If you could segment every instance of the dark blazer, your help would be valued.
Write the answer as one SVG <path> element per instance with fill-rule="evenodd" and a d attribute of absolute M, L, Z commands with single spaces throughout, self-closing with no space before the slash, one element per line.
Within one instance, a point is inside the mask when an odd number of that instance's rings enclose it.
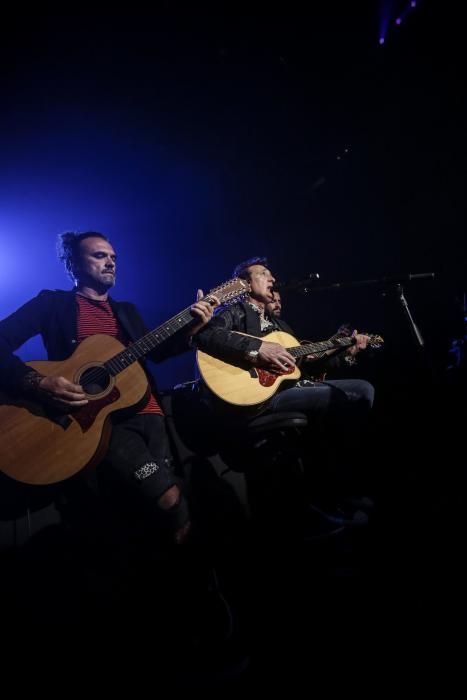
<path fill-rule="evenodd" d="M 203 351 L 227 362 L 234 363 L 246 360 L 246 353 L 252 350 L 258 350 L 261 344 L 261 337 L 270 333 L 272 329 L 261 331 L 259 314 L 246 302 L 239 302 L 229 307 L 221 309 L 212 320 L 193 337 L 193 344 Z M 341 366 L 343 361 L 343 356 L 337 353 L 331 356 L 324 355 L 320 360 L 313 360 L 309 368 L 318 375 Z M 281 317 L 272 319 L 278 330 L 282 330 L 296 337 L 294 332 Z M 257 337 L 253 338 L 240 335 L 232 331 L 238 331 Z M 302 362 L 308 364 L 305 357 Z M 305 365 L 301 364 L 302 371 Z"/>
<path fill-rule="evenodd" d="M 13 353 L 29 339 L 37 335 L 41 335 L 49 361 L 59 361 L 67 359 L 77 347 L 77 317 L 76 290 L 69 291 L 55 290 L 43 290 L 34 298 L 27 302 L 15 312 L 0 322 L 0 383 L 4 389 L 17 392 L 24 376 L 30 369 Z M 110 304 L 122 328 L 132 342 L 137 340 L 148 331 L 135 305 L 128 302 L 119 302 L 109 297 Z M 158 362 L 189 347 L 185 339 L 174 338 L 171 342 L 165 343 L 147 356 L 152 360 Z M 141 362 L 148 376 L 152 390 L 156 389 L 155 382 L 142 360 Z"/>
<path fill-rule="evenodd" d="M 245 302 L 239 302 L 229 307 L 221 309 L 209 323 L 194 336 L 193 343 L 201 350 L 227 362 L 234 362 L 244 360 L 248 351 L 258 350 L 262 342 L 260 338 L 272 330 L 271 329 L 265 332 L 261 331 L 259 315 Z M 275 317 L 274 322 L 278 329 L 293 335 L 293 332 L 286 322 Z M 258 337 L 251 338 L 232 332 L 237 331 Z"/>

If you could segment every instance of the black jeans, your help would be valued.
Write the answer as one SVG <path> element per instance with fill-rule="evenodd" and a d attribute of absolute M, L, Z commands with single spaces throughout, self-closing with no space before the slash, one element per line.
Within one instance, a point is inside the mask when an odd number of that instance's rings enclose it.
<path fill-rule="evenodd" d="M 187 502 L 181 491 L 181 485 L 175 473 L 164 417 L 156 414 L 135 415 L 114 425 L 107 454 L 99 469 L 99 480 L 106 493 L 113 490 L 113 495 L 133 506 L 143 518 L 159 527 L 174 533 L 184 526 L 190 518 Z M 180 490 L 178 501 L 170 508 L 162 508 L 158 502 L 162 495 L 173 486 L 177 486 Z"/>
<path fill-rule="evenodd" d="M 309 385 L 292 387 L 278 392 L 271 401 L 269 407 L 273 411 L 300 411 L 317 415 L 331 415 L 344 413 L 349 416 L 356 415 L 360 417 L 368 413 L 372 406 L 374 398 L 374 387 L 366 381 L 358 379 L 342 379 L 340 380 L 330 380 L 323 382 L 310 382 Z"/>
<path fill-rule="evenodd" d="M 174 472 L 173 463 L 164 417 L 156 414 L 143 414 L 134 416 L 121 422 L 114 424 L 109 445 L 101 471 L 110 471 L 117 476 L 122 485 L 129 488 L 132 493 L 146 502 L 151 502 L 161 497 L 166 491 L 177 483 Z"/>
<path fill-rule="evenodd" d="M 312 492 L 348 495 L 352 493 L 364 492 L 374 479 L 371 473 L 372 460 L 365 457 L 370 448 L 364 444 L 368 437 L 368 423 L 374 399 L 374 388 L 368 381 L 357 379 L 338 379 L 301 385 L 280 391 L 274 396 L 269 405 L 269 412 L 298 411 L 307 414 L 309 421 L 309 430 L 305 433 L 303 447 L 307 478 Z"/>

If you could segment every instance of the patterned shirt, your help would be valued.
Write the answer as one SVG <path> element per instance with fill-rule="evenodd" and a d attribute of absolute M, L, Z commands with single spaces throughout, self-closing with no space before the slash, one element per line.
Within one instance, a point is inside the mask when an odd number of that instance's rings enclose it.
<path fill-rule="evenodd" d="M 260 328 L 262 333 L 271 332 L 275 330 L 279 330 L 279 327 L 272 317 L 266 316 L 265 311 L 253 303 L 251 302 L 247 302 L 250 307 L 259 315 L 260 319 Z"/>
<path fill-rule="evenodd" d="M 96 334 L 105 334 L 113 337 L 120 341 L 123 345 L 128 346 L 129 342 L 118 322 L 108 301 L 103 301 L 91 299 L 78 293 L 76 294 L 77 306 L 77 339 L 79 343 L 86 338 Z M 155 397 L 151 392 L 148 402 L 138 413 L 138 415 L 151 413 L 153 414 L 164 415 Z"/>

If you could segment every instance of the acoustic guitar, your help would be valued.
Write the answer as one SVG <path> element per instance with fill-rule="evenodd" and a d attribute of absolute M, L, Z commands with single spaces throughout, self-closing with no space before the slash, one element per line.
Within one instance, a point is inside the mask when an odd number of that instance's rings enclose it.
<path fill-rule="evenodd" d="M 201 377 L 209 389 L 219 398 L 228 403 L 238 406 L 253 406 L 265 402 L 275 394 L 284 381 L 297 381 L 301 375 L 300 368 L 296 365 L 281 373 L 274 373 L 260 367 L 239 363 L 238 365 L 230 364 L 198 350 L 197 355 L 197 362 Z M 274 331 L 259 339 L 263 341 L 279 343 L 295 358 L 299 358 L 312 354 L 320 355 L 328 350 L 347 348 L 355 343 L 355 338 L 351 336 L 335 336 L 328 340 L 302 345 L 291 335 L 283 331 Z M 384 343 L 383 338 L 378 335 L 371 335 L 368 347 L 378 348 Z"/>
<path fill-rule="evenodd" d="M 36 361 L 25 363 L 45 376 L 58 375 L 82 386 L 89 404 L 65 414 L 50 403 L 25 398 L 12 397 L 0 392 L 0 424 L 1 428 L 0 455 L 0 471 L 20 482 L 35 485 L 51 484 L 67 479 L 86 467 L 96 465 L 105 455 L 111 431 L 110 415 L 116 412 L 134 413 L 145 405 L 150 393 L 147 377 L 138 360 L 155 349 L 194 320 L 189 307 L 127 347 L 111 336 L 98 334 L 85 339 L 68 359 L 62 362 Z M 203 298 L 214 304 L 228 304 L 243 298 L 249 291 L 249 284 L 237 277 L 212 290 Z"/>

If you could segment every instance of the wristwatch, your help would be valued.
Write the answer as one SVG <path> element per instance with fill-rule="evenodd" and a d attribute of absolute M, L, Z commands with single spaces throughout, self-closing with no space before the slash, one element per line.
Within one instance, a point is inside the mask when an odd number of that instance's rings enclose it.
<path fill-rule="evenodd" d="M 253 364 L 257 362 L 258 358 L 259 352 L 258 350 L 251 350 L 246 353 L 246 355 L 248 360 L 253 363 Z"/>

